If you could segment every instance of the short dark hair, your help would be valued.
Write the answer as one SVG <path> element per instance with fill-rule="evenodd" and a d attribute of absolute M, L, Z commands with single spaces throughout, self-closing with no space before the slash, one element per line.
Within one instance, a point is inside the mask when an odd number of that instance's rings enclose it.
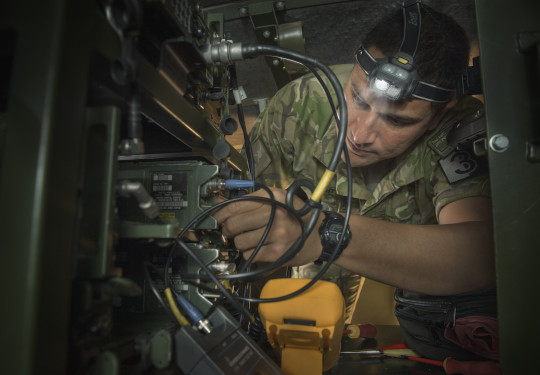
<path fill-rule="evenodd" d="M 447 88 L 455 88 L 457 79 L 465 70 L 468 64 L 470 46 L 465 31 L 457 22 L 447 15 L 441 13 L 422 3 L 421 8 L 421 25 L 419 43 L 414 59 L 414 63 L 422 80 L 435 85 Z M 399 8 L 382 19 L 366 36 L 363 42 L 365 48 L 375 47 L 386 56 L 394 56 L 398 51 L 403 38 L 403 9 Z"/>

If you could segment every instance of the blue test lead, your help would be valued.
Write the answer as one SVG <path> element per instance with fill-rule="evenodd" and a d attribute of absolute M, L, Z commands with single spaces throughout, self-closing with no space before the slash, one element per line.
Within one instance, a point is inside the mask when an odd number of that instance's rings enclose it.
<path fill-rule="evenodd" d="M 230 189 L 232 189 L 253 188 L 255 184 L 255 182 L 251 180 L 245 180 L 229 179 L 225 181 L 225 188 Z"/>
<path fill-rule="evenodd" d="M 176 297 L 177 302 L 188 317 L 191 321 L 196 327 L 196 328 L 205 333 L 209 333 L 212 331 L 212 327 L 209 321 L 205 319 L 201 312 L 190 303 L 186 298 L 179 294 Z"/>

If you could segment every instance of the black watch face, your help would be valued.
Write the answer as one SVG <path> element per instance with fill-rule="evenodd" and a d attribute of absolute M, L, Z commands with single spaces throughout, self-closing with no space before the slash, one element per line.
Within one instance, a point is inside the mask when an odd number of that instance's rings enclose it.
<path fill-rule="evenodd" d="M 339 223 L 333 223 L 328 227 L 327 232 L 327 241 L 329 245 L 333 245 L 333 246 L 337 245 L 340 239 L 343 229 L 343 225 Z"/>
<path fill-rule="evenodd" d="M 347 229 L 345 232 L 345 237 L 342 238 L 342 234 L 344 227 L 344 218 L 338 214 L 333 214 L 329 213 L 319 229 L 323 247 L 322 253 L 318 261 L 327 261 L 334 256 L 339 257 L 344 248 L 347 246 L 351 236 L 350 228 L 347 225 Z M 341 246 L 337 247 L 341 239 Z"/>

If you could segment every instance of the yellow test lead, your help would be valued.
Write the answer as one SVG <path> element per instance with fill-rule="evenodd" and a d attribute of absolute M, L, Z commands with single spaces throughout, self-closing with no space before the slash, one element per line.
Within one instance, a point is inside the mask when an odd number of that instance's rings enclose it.
<path fill-rule="evenodd" d="M 327 169 L 324 173 L 319 182 L 315 190 L 311 196 L 311 200 L 318 202 L 321 200 L 322 196 L 330 182 L 333 178 L 335 174 L 335 172 L 333 172 Z"/>
<path fill-rule="evenodd" d="M 165 294 L 170 307 L 173 314 L 176 318 L 180 325 L 183 326 L 189 325 L 188 321 L 180 311 L 177 306 L 175 302 L 171 291 L 169 287 L 165 289 Z"/>

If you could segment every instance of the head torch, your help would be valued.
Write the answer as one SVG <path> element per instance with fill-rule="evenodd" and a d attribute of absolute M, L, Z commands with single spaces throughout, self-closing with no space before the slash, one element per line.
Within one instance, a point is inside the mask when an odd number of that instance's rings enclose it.
<path fill-rule="evenodd" d="M 356 60 L 366 74 L 371 89 L 389 99 L 395 101 L 401 99 L 409 99 L 416 98 L 439 103 L 448 102 L 453 96 L 455 90 L 440 87 L 422 81 L 413 63 L 415 53 L 418 46 L 421 22 L 420 6 L 421 0 L 410 0 L 403 3 L 404 25 L 404 36 L 399 51 L 392 57 L 374 58 L 362 44 L 355 54 Z"/>

